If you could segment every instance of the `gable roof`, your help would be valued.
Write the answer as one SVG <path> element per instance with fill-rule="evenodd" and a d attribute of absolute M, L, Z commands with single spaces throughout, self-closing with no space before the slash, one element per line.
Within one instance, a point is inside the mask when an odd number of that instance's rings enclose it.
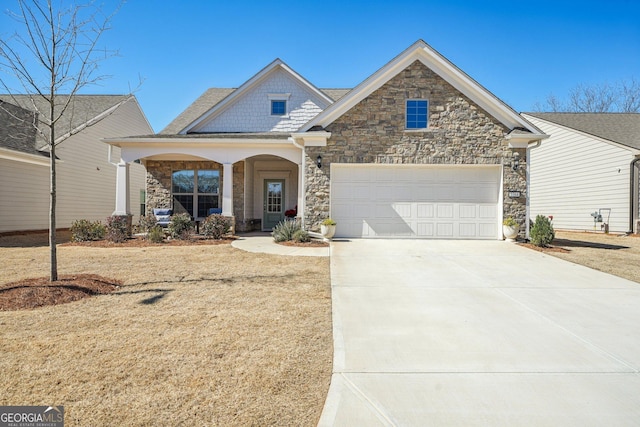
<path fill-rule="evenodd" d="M 253 88 L 278 69 L 290 74 L 289 75 L 295 80 L 329 104 L 333 103 L 333 99 L 312 84 L 292 69 L 280 59 L 276 59 L 243 84 L 238 88 L 230 93 L 192 121 L 178 132 L 175 132 L 182 134 L 187 133 L 220 111 Z"/>
<path fill-rule="evenodd" d="M 530 116 L 569 128 L 573 129 L 636 149 L 640 149 L 640 113 L 522 113 Z"/>
<path fill-rule="evenodd" d="M 300 129 L 301 133 L 317 126 L 326 127 L 354 106 L 390 80 L 403 70 L 416 61 L 421 62 L 466 96 L 510 129 L 521 128 L 533 134 L 542 134 L 542 132 L 502 101 L 461 70 L 421 39 L 412 45 L 361 83 L 349 93 L 330 106 Z"/>
<path fill-rule="evenodd" d="M 67 109 L 60 120 L 61 127 L 59 136 L 62 138 L 72 130 L 76 130 L 87 124 L 100 118 L 100 116 L 117 106 L 133 97 L 130 95 L 74 95 L 72 107 Z M 35 112 L 36 108 L 41 111 L 47 111 L 48 105 L 42 98 L 25 95 L 16 95 L 0 94 L 0 101 L 14 105 L 31 112 Z M 58 95 L 57 99 L 60 105 L 66 103 L 70 95 Z M 45 142 L 39 141 L 36 148 L 42 148 Z M 35 102 L 35 109 L 32 102 Z"/>
<path fill-rule="evenodd" d="M 165 127 L 159 134 L 166 135 L 177 135 L 191 123 L 211 109 L 236 90 L 238 88 L 210 88 L 199 97 L 185 110 Z M 352 89 L 341 89 L 333 88 L 331 89 L 319 89 L 334 102 L 335 102 Z"/>

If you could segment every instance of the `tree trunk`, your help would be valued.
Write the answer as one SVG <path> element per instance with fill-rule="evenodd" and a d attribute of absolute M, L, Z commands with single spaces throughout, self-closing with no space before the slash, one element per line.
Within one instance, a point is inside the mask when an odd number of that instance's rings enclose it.
<path fill-rule="evenodd" d="M 58 280 L 57 263 L 56 226 L 56 177 L 55 144 L 52 143 L 50 150 L 50 204 L 49 227 L 50 262 L 50 281 L 54 282 Z"/>

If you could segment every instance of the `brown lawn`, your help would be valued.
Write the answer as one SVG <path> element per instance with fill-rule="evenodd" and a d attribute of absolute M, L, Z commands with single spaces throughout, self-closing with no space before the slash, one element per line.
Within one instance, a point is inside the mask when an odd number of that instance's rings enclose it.
<path fill-rule="evenodd" d="M 582 232 L 557 231 L 552 246 L 565 249 L 561 251 L 545 251 L 550 255 L 634 281 L 640 282 L 640 236 L 636 235 L 626 236 L 625 235 Z"/>
<path fill-rule="evenodd" d="M 65 405 L 65 426 L 108 425 L 146 426 L 151 425 L 317 425 L 331 377 L 332 340 L 329 265 L 328 258 L 288 257 L 246 253 L 226 245 L 116 247 L 59 246 L 59 274 L 94 274 L 123 283 L 116 291 L 65 304 L 20 311 L 0 311 L 0 405 Z M 0 237 L 0 288 L 10 282 L 48 274 L 48 250 L 45 237 Z"/>

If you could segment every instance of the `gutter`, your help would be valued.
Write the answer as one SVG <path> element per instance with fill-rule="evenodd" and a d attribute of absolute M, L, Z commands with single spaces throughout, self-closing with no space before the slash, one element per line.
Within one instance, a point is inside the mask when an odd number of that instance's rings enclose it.
<path fill-rule="evenodd" d="M 636 157 L 631 161 L 630 166 L 630 179 L 629 202 L 629 225 L 628 234 L 634 234 L 634 215 L 635 183 L 636 182 L 635 165 L 640 161 L 640 157 Z"/>

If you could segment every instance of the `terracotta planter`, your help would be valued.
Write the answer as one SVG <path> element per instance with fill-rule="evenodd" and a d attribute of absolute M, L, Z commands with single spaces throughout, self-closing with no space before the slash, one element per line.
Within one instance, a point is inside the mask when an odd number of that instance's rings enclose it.
<path fill-rule="evenodd" d="M 335 234 L 336 226 L 334 225 L 321 225 L 321 233 L 325 240 L 330 240 Z"/>
<path fill-rule="evenodd" d="M 516 236 L 517 237 L 519 230 L 519 226 L 511 226 L 503 225 L 503 234 L 507 240 L 511 241 L 515 241 Z"/>

